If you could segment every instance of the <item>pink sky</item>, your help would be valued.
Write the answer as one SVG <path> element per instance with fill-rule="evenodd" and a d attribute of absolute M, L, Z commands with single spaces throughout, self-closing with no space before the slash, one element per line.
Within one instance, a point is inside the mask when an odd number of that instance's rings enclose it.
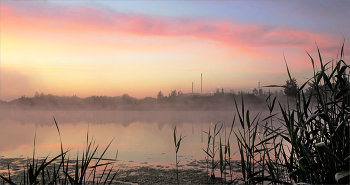
<path fill-rule="evenodd" d="M 199 12 L 189 10 L 182 15 L 169 15 L 163 12 L 141 12 L 137 9 L 125 10 L 129 7 L 124 4 L 122 10 L 115 8 L 113 2 L 97 1 L 97 4 L 75 4 L 52 2 L 1 1 L 1 99 L 8 101 L 23 95 L 33 96 L 36 91 L 58 95 L 76 95 L 82 97 L 93 95 L 119 96 L 126 93 L 133 97 L 142 98 L 148 96 L 155 97 L 159 90 L 166 94 L 175 89 L 188 94 L 191 90 L 191 83 L 194 82 L 195 92 L 200 92 L 200 73 L 203 73 L 203 92 L 215 91 L 217 86 L 226 90 L 247 91 L 257 86 L 257 80 L 261 80 L 261 85 L 284 84 L 288 78 L 283 57 L 285 55 L 292 74 L 298 80 L 299 84 L 312 75 L 312 65 L 305 51 L 309 52 L 314 58 L 318 59 L 316 44 L 317 44 L 325 61 L 335 58 L 344 38 L 349 39 L 349 34 L 343 31 L 349 27 L 349 21 L 344 22 L 336 16 L 331 23 L 333 13 L 329 12 L 323 22 L 309 26 L 297 22 L 296 18 L 284 19 L 281 14 L 292 14 L 292 10 L 284 13 L 271 11 L 266 15 L 275 14 L 283 20 L 269 21 L 251 15 L 247 21 L 240 17 L 230 16 L 225 17 L 225 12 L 221 13 L 208 9 L 208 15 L 203 15 Z M 322 29 L 320 24 L 340 24 L 334 30 Z M 346 60 L 349 55 L 347 42 L 345 42 Z M 275 6 L 272 1 L 266 1 L 274 5 L 266 5 L 266 10 Z M 105 3 L 111 3 L 107 9 Z M 164 9 L 169 8 L 164 4 Z"/>

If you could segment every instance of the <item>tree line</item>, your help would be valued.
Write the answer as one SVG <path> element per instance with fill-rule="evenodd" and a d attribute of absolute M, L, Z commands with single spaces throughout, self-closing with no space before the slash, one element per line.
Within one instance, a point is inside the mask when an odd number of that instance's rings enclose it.
<path fill-rule="evenodd" d="M 173 90 L 168 96 L 164 96 L 162 92 L 159 91 L 156 98 L 151 97 L 147 97 L 139 99 L 132 97 L 127 94 L 123 94 L 122 96 L 116 96 L 112 97 L 108 96 L 92 96 L 84 98 L 81 98 L 75 95 L 71 96 L 60 96 L 49 94 L 37 93 L 32 97 L 23 96 L 8 102 L 2 100 L 1 105 L 2 109 L 13 109 L 36 110 L 36 109 L 47 110 L 59 109 L 66 110 L 217 110 L 234 109 L 234 98 L 238 96 L 244 96 L 247 102 L 263 105 L 265 96 L 256 96 L 252 94 L 241 92 L 239 94 L 231 93 L 216 93 L 212 96 L 201 96 L 199 95 L 187 96 L 179 91 Z"/>
<path fill-rule="evenodd" d="M 2 109 L 23 109 L 28 110 L 35 109 L 50 110 L 54 109 L 75 110 L 228 110 L 235 108 L 235 99 L 241 99 L 236 97 L 244 97 L 245 103 L 254 104 L 256 109 L 260 107 L 255 105 L 264 105 L 266 97 L 272 92 L 264 92 L 263 94 L 261 88 L 258 92 L 255 88 L 252 92 L 237 91 L 237 93 L 231 92 L 224 92 L 223 87 L 220 92 L 219 88 L 213 95 L 185 94 L 181 91 L 173 90 L 167 96 L 161 91 L 158 92 L 156 98 L 151 97 L 147 97 L 139 99 L 132 97 L 127 94 L 112 97 L 110 96 L 90 96 L 85 98 L 81 98 L 75 95 L 71 96 L 60 96 L 49 94 L 39 93 L 37 91 L 33 97 L 22 96 L 9 102 L 1 101 Z M 272 93 L 283 99 L 286 95 L 292 97 L 297 93 L 298 89 L 297 81 L 293 78 L 292 80 L 287 80 L 284 90 L 276 91 Z M 308 93 L 312 93 L 312 89 L 310 86 Z"/>

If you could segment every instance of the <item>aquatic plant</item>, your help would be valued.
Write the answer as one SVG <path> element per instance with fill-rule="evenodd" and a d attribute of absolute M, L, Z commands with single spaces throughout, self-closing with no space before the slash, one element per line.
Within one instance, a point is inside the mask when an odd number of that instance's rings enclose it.
<path fill-rule="evenodd" d="M 177 182 L 179 185 L 179 174 L 178 167 L 180 160 L 178 160 L 178 153 L 182 139 L 187 136 L 182 137 L 181 134 L 178 141 L 177 138 L 177 132 L 176 127 L 175 125 L 174 132 L 174 141 L 176 157 L 175 162 L 176 162 L 175 166 L 176 164 L 176 170 Z"/>
<path fill-rule="evenodd" d="M 275 114 L 271 114 L 274 109 L 276 97 L 269 96 L 266 101 L 271 115 L 262 120 L 266 124 L 261 124 L 262 132 L 257 132 L 258 120 L 254 126 L 249 120 L 249 110 L 244 114 L 244 104 L 242 98 L 242 116 L 238 113 L 243 130 L 243 134 L 239 131 L 235 133 L 238 141 L 238 146 L 241 156 L 241 168 L 245 183 L 252 184 L 267 182 L 276 184 L 295 183 L 322 184 L 348 184 L 350 172 L 350 155 L 349 150 L 350 140 L 349 109 L 350 99 L 349 66 L 343 60 L 344 52 L 343 54 L 344 43 L 342 44 L 339 61 L 330 61 L 324 64 L 318 47 L 318 55 L 321 69 L 318 71 L 315 66 L 314 59 L 308 54 L 311 60 L 315 74 L 301 86 L 295 96 L 285 105 L 278 102 L 280 115 Z M 309 94 L 305 94 L 303 90 L 306 84 L 310 84 L 311 90 Z M 287 73 L 290 81 L 292 79 L 286 62 Z M 261 141 L 257 144 L 253 143 L 257 137 Z M 284 86 L 272 85 L 267 87 L 286 87 Z M 276 128 L 276 122 L 282 125 Z M 246 116 L 246 122 L 243 120 Z M 259 170 L 255 170 L 256 166 Z"/>
<path fill-rule="evenodd" d="M 216 138 L 220 132 L 223 126 L 223 124 L 220 125 L 220 127 L 218 127 L 218 123 L 217 122 L 214 126 L 213 134 L 211 134 L 211 129 L 209 128 L 208 132 L 204 131 L 202 131 L 208 135 L 207 147 L 206 150 L 202 149 L 206 154 L 207 156 L 206 160 L 207 162 L 207 169 L 209 164 L 208 165 L 209 161 L 208 160 L 210 157 L 211 161 L 211 173 L 210 177 L 213 181 L 215 178 L 215 169 L 218 165 L 220 163 L 222 168 L 223 166 L 223 160 L 221 160 L 221 164 L 220 161 L 215 161 L 216 152 L 220 149 L 221 145 L 221 141 L 218 146 L 216 142 Z M 220 150 L 221 152 L 223 151 L 221 150 Z"/>
<path fill-rule="evenodd" d="M 350 167 L 349 158 L 350 160 L 350 127 L 349 123 L 350 119 L 349 113 L 350 109 L 350 97 L 349 66 L 343 61 L 344 51 L 344 42 L 340 54 L 340 59 L 334 63 L 334 61 L 330 61 L 324 64 L 318 47 L 317 47 L 320 65 L 321 69 L 317 72 L 315 68 L 314 59 L 308 54 L 312 63 L 314 71 L 314 76 L 303 84 L 296 95 L 295 100 L 296 105 L 293 109 L 280 106 L 280 110 L 283 116 L 283 121 L 289 137 L 285 139 L 290 143 L 291 147 L 290 156 L 285 158 L 286 167 L 288 168 L 289 176 L 294 182 L 303 182 L 313 184 L 324 184 L 349 183 Z M 303 87 L 308 83 L 314 92 L 307 96 L 303 93 Z M 291 76 L 287 65 L 288 75 L 291 80 Z M 313 107 L 311 103 L 312 100 L 315 104 Z"/>
<path fill-rule="evenodd" d="M 23 172 L 23 178 L 19 184 L 37 184 L 41 181 L 41 184 L 84 184 L 92 182 L 93 183 L 99 184 L 103 183 L 104 184 L 108 183 L 111 184 L 116 176 L 118 171 L 113 174 L 113 164 L 116 160 L 117 154 L 115 159 L 107 159 L 103 158 L 103 157 L 110 145 L 113 140 L 110 142 L 103 152 L 100 157 L 96 157 L 98 146 L 94 146 L 95 143 L 93 139 L 89 141 L 89 136 L 87 131 L 87 141 L 85 150 L 80 161 L 78 154 L 75 160 L 75 165 L 72 173 L 70 172 L 70 168 L 69 163 L 71 163 L 68 156 L 67 160 L 66 157 L 70 150 L 63 152 L 63 146 L 59 129 L 57 122 L 54 117 L 55 124 L 59 134 L 61 147 L 61 153 L 50 160 L 49 161 L 48 156 L 42 160 L 39 161 L 35 156 L 35 143 L 36 133 L 34 139 L 34 144 L 33 155 L 31 161 L 27 163 L 27 168 Z M 11 178 L 10 168 L 8 164 L 8 177 L 0 175 L 1 180 L 2 179 L 7 183 L 12 184 L 16 184 Z M 101 176 L 97 177 L 96 174 L 98 167 L 104 167 L 105 167 L 103 171 Z M 56 163 L 54 162 L 61 158 L 56 169 Z M 107 160 L 108 162 L 101 164 L 99 163 L 103 160 Z M 96 160 L 95 164 L 90 164 L 94 161 L 92 160 Z M 112 167 L 108 169 L 107 168 L 110 164 Z M 92 180 L 89 178 L 93 174 Z"/>

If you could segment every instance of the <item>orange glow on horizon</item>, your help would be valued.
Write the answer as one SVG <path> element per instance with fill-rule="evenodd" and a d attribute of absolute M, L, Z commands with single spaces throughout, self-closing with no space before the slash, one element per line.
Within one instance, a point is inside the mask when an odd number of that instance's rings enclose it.
<path fill-rule="evenodd" d="M 180 90 L 186 93 L 191 91 L 189 83 L 198 81 L 200 72 L 206 73 L 204 92 L 211 92 L 217 85 L 228 89 L 249 89 L 260 76 L 270 73 L 271 77 L 264 77 L 276 85 L 276 75 L 285 74 L 285 65 L 283 59 L 284 52 L 291 71 L 308 71 L 311 65 L 304 49 L 312 54 L 316 52 L 314 43 L 315 39 L 320 48 L 328 48 L 323 52 L 329 60 L 335 47 L 328 47 L 329 42 L 335 39 L 330 36 L 305 30 L 300 30 L 266 25 L 248 24 L 199 18 L 192 18 L 185 21 L 172 17 L 159 18 L 141 14 L 109 12 L 94 8 L 54 6 L 54 10 L 34 6 L 25 11 L 12 5 L 8 1 L 0 5 L 1 15 L 1 71 L 5 71 L 2 78 L 9 74 L 6 70 L 10 70 L 28 80 L 26 84 L 27 90 L 20 90 L 19 86 L 12 90 L 1 90 L 1 95 L 4 99 L 9 100 L 22 95 L 32 96 L 35 91 L 61 95 L 76 95 L 85 97 L 92 95 L 103 95 L 114 96 L 126 93 L 137 98 L 148 96 L 155 97 L 158 91 L 169 92 L 175 89 Z M 9 88 L 10 80 L 1 83 L 2 89 Z"/>

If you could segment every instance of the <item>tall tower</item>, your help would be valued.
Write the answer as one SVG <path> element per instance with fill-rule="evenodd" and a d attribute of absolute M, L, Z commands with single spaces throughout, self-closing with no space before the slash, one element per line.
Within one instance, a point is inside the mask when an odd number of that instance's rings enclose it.
<path fill-rule="evenodd" d="M 193 81 L 192 83 L 192 95 L 193 93 Z"/>
<path fill-rule="evenodd" d="M 202 72 L 201 74 L 201 95 L 202 93 Z"/>

